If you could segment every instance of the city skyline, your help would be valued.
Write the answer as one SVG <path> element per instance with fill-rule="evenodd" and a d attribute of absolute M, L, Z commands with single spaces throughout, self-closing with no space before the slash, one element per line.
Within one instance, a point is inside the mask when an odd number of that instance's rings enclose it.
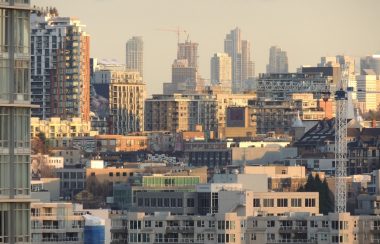
<path fill-rule="evenodd" d="M 115 58 L 121 62 L 125 61 L 125 43 L 133 35 L 143 36 L 145 43 L 145 72 L 144 76 L 148 86 L 148 94 L 157 93 L 162 90 L 162 83 L 170 81 L 172 58 L 177 52 L 177 37 L 174 33 L 158 31 L 162 28 L 175 28 L 179 26 L 187 31 L 192 41 L 199 43 L 200 73 L 205 78 L 210 78 L 209 61 L 214 53 L 223 51 L 223 41 L 227 32 L 236 27 L 240 27 L 243 33 L 242 38 L 251 42 L 253 54 L 253 60 L 256 64 L 256 75 L 265 71 L 268 60 L 268 51 L 271 45 L 279 45 L 288 52 L 289 62 L 289 71 L 294 71 L 302 64 L 314 65 L 319 61 L 321 56 L 330 56 L 340 54 L 356 56 L 365 56 L 379 51 L 380 35 L 371 31 L 376 29 L 376 10 L 380 8 L 380 2 L 375 0 L 358 1 L 354 0 L 345 1 L 341 0 L 330 2 L 324 1 L 311 1 L 293 0 L 285 1 L 271 0 L 267 1 L 261 0 L 248 1 L 244 0 L 219 2 L 215 0 L 203 1 L 196 1 L 190 6 L 183 8 L 183 2 L 166 0 L 154 1 L 145 0 L 141 1 L 120 1 L 86 0 L 80 1 L 34 0 L 31 5 L 44 6 L 56 6 L 61 16 L 76 16 L 87 26 L 86 30 L 91 36 L 91 56 L 98 58 Z M 294 38 L 300 32 L 305 38 Z M 131 5 L 134 10 L 124 13 Z M 327 11 L 322 19 L 320 12 Z M 102 18 L 93 18 L 101 13 Z M 229 19 L 225 17 L 234 12 Z M 213 10 L 217 5 L 218 11 Z M 182 41 L 187 37 L 181 36 Z M 270 10 L 271 15 L 266 14 Z M 73 4 L 78 7 L 72 8 Z"/>

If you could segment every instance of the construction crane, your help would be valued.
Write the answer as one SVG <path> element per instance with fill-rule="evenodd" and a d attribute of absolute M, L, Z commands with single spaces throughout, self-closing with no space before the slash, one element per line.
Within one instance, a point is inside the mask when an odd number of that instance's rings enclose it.
<path fill-rule="evenodd" d="M 348 71 L 348 67 L 342 68 L 342 77 L 340 82 L 335 93 L 336 108 L 335 129 L 335 213 L 342 213 L 346 212 L 347 190 L 346 180 L 347 172 L 347 128 L 348 122 L 347 118 L 348 110 L 348 95 L 347 91 L 352 91 L 352 88 L 347 87 L 349 76 Z M 366 90 L 358 89 L 357 92 L 372 93 L 380 93 L 380 91 L 374 90 Z"/>
<path fill-rule="evenodd" d="M 347 187 L 346 183 L 347 169 L 347 120 L 348 101 L 347 91 L 348 77 L 349 77 L 347 68 L 342 69 L 342 77 L 337 87 L 335 94 L 336 107 L 335 128 L 335 213 L 345 213 L 346 211 Z"/>
<path fill-rule="evenodd" d="M 177 42 L 180 43 L 180 36 L 182 32 L 183 34 L 187 35 L 187 40 L 189 37 L 189 35 L 186 30 L 183 29 L 178 26 L 176 29 L 172 29 L 162 28 L 156 29 L 159 31 L 163 31 L 176 33 L 177 35 Z"/>

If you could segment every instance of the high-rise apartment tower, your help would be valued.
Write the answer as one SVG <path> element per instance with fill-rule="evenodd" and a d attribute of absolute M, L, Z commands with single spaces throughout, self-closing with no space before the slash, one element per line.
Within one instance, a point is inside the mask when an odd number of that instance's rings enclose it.
<path fill-rule="evenodd" d="M 14 0 L 0 1 L 0 243 L 30 243 L 31 239 L 30 232 L 30 113 L 31 106 L 30 95 L 30 4 L 29 0 L 18 1 Z"/>

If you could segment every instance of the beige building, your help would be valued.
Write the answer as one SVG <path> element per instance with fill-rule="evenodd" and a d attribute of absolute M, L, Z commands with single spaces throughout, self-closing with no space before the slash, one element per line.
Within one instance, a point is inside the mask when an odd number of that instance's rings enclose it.
<path fill-rule="evenodd" d="M 109 71 L 111 74 L 111 82 L 109 85 L 109 103 L 112 120 L 112 128 L 111 130 L 113 134 L 126 135 L 131 132 L 144 131 L 144 102 L 146 95 L 145 86 L 139 73 L 140 72 L 122 71 Z"/>
<path fill-rule="evenodd" d="M 297 193 L 290 195 L 287 193 L 256 193 L 248 191 L 244 192 L 231 190 L 225 190 L 235 185 L 232 184 L 212 193 L 218 195 L 218 207 L 216 213 L 205 215 L 172 215 L 167 212 L 157 212 L 151 215 L 147 215 L 142 212 L 116 213 L 111 215 L 112 225 L 111 233 L 112 243 L 121 243 L 127 241 L 130 243 L 138 243 L 140 239 L 145 243 L 246 243 L 245 236 L 248 231 L 247 228 L 249 216 L 261 216 L 263 215 L 280 216 L 289 211 L 310 211 L 313 215 L 318 214 L 318 193 Z M 187 206 L 190 201 L 186 201 Z"/>
<path fill-rule="evenodd" d="M 84 224 L 83 212 L 79 206 L 71 203 L 46 203 L 36 202 L 31 204 L 31 243 L 44 243 L 48 244 L 55 243 L 61 243 L 82 244 L 84 240 L 83 238 Z"/>
<path fill-rule="evenodd" d="M 199 244 L 208 243 L 270 244 L 285 243 L 299 244 L 311 243 L 315 244 L 326 243 L 346 243 L 355 244 L 379 242 L 380 222 L 378 216 L 352 216 L 348 213 L 321 215 L 302 212 L 285 213 L 277 216 L 270 215 L 240 216 L 236 213 L 220 213 L 204 216 L 186 216 L 172 215 L 168 212 L 164 212 L 147 215 L 142 212 L 123 212 L 111 211 L 112 224 L 111 235 L 112 243 L 195 243 Z"/>
<path fill-rule="evenodd" d="M 377 216 L 352 216 L 348 213 L 343 213 L 339 214 L 331 213 L 328 215 L 315 215 L 308 213 L 288 213 L 283 216 L 257 216 L 248 218 L 247 223 L 244 243 L 313 243 L 317 244 L 324 243 L 348 243 L 352 244 L 367 243 L 379 243 L 380 221 Z"/>
<path fill-rule="evenodd" d="M 239 106 L 243 107 L 248 105 L 248 101 L 256 98 L 256 94 L 254 93 L 242 94 L 233 94 L 226 92 L 219 92 L 213 91 L 213 92 L 216 97 L 216 98 L 218 105 L 217 113 L 219 138 L 224 138 L 223 131 L 226 126 L 227 120 L 227 108 L 231 106 Z"/>
<path fill-rule="evenodd" d="M 212 95 L 207 95 L 203 94 L 195 95 L 174 94 L 172 95 L 153 95 L 153 97 L 145 101 L 145 131 L 168 131 L 172 132 L 187 131 L 195 131 L 197 125 L 202 125 L 204 131 L 216 132 L 217 128 L 217 120 L 216 116 L 217 112 L 217 103 L 215 99 Z"/>
<path fill-rule="evenodd" d="M 41 120 L 37 117 L 33 117 L 31 120 L 31 137 L 33 138 L 37 136 L 41 133 L 44 133 L 46 137 L 50 139 L 55 138 L 65 138 L 85 136 L 94 136 L 99 133 L 96 131 L 92 131 L 90 121 L 85 121 L 80 118 L 72 118 L 68 120 L 63 120 L 58 117 L 53 117 L 46 120 Z"/>
<path fill-rule="evenodd" d="M 210 62 L 211 66 L 211 84 L 214 85 L 220 84 L 226 91 L 231 91 L 232 81 L 232 64 L 231 57 L 226 53 L 215 53 Z"/>
<path fill-rule="evenodd" d="M 360 75 L 356 76 L 357 84 L 357 97 L 359 105 L 359 107 L 363 113 L 369 112 L 369 110 L 376 111 L 380 102 L 380 99 L 379 94 L 375 93 L 380 90 L 380 80 L 378 80 L 375 73 L 371 70 L 365 75 Z"/>
<path fill-rule="evenodd" d="M 256 115 L 252 114 L 248 106 L 242 107 L 230 106 L 226 108 L 226 126 L 219 131 L 220 138 L 251 138 L 255 136 L 257 131 L 256 126 Z"/>

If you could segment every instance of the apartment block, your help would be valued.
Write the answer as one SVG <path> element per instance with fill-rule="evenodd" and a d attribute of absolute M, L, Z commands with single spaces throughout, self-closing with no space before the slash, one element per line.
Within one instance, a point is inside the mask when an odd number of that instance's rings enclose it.
<path fill-rule="evenodd" d="M 77 205 L 70 203 L 48 203 L 36 202 L 31 204 L 31 243 L 44 243 L 48 244 L 57 243 L 61 243 L 82 244 L 84 240 L 84 228 L 85 224 L 83 216 L 84 212 L 77 209 Z"/>
<path fill-rule="evenodd" d="M 37 137 L 41 133 L 43 133 L 47 139 L 62 138 L 66 138 L 88 136 L 95 136 L 99 132 L 91 130 L 91 126 L 90 121 L 83 121 L 80 117 L 74 118 L 70 118 L 66 120 L 62 119 L 58 117 L 52 117 L 45 120 L 41 120 L 40 118 L 36 117 L 31 117 L 31 138 Z"/>
<path fill-rule="evenodd" d="M 308 213 L 289 213 L 282 216 L 256 216 L 248 217 L 244 243 L 321 243 L 377 243 L 379 240 L 378 236 L 379 228 L 379 220 L 377 216 L 352 216 L 348 213 L 330 213 L 327 215 L 315 215 Z"/>
<path fill-rule="evenodd" d="M 32 109 L 33 116 L 45 119 L 56 116 L 66 119 L 74 117 L 80 117 L 85 121 L 89 121 L 90 107 L 90 36 L 84 31 L 84 27 L 78 19 L 70 17 L 59 17 L 56 12 L 48 12 L 41 10 L 36 10 L 32 13 L 31 20 L 31 82 L 32 104 L 40 106 Z"/>
<path fill-rule="evenodd" d="M 112 122 L 112 126 L 111 130 L 113 134 L 126 135 L 131 132 L 144 131 L 144 101 L 146 96 L 145 85 L 142 81 L 142 79 L 138 72 L 119 72 L 113 71 L 111 77 L 111 82 L 109 85 L 109 103 Z"/>
<path fill-rule="evenodd" d="M 153 95 L 153 97 L 145 101 L 145 131 L 168 131 L 172 132 L 187 131 L 195 131 L 197 125 L 202 125 L 204 131 L 208 131 L 211 133 L 216 133 L 217 129 L 217 120 L 216 116 L 217 112 L 217 103 L 213 96 L 200 94 L 196 95 L 172 94 L 174 95 Z"/>

